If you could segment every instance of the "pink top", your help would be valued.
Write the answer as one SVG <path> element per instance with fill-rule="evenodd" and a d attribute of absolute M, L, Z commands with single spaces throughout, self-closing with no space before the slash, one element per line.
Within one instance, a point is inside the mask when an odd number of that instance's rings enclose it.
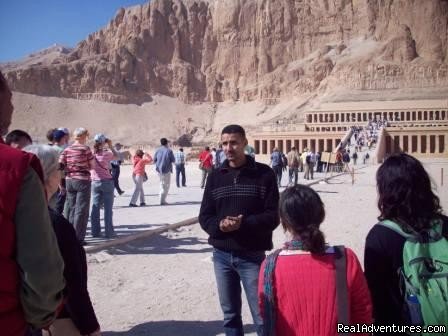
<path fill-rule="evenodd" d="M 330 254 L 315 257 L 307 253 L 304 254 L 279 255 L 275 266 L 274 283 L 274 291 L 276 299 L 276 335 L 289 336 L 307 335 L 320 336 L 337 336 L 337 310 L 334 256 Z M 346 248 L 347 264 L 347 279 L 350 323 L 372 323 L 372 306 L 370 293 L 360 263 L 352 250 Z M 263 277 L 265 266 L 264 261 L 260 270 L 259 285 L 259 304 L 263 316 Z"/>
<path fill-rule="evenodd" d="M 133 174 L 137 176 L 143 176 L 145 172 L 145 168 L 146 164 L 149 164 L 153 162 L 153 161 L 152 157 L 148 154 L 147 154 L 141 158 L 135 155 L 133 158 L 133 163 L 134 167 L 133 170 Z"/>
<path fill-rule="evenodd" d="M 75 143 L 63 150 L 58 161 L 63 164 L 65 167 L 66 179 L 90 180 L 90 166 L 89 162 L 94 158 L 90 148 L 85 145 Z"/>
<path fill-rule="evenodd" d="M 91 170 L 91 179 L 94 181 L 107 180 L 111 180 L 112 178 L 109 167 L 110 167 L 110 161 L 112 161 L 115 155 L 111 151 L 107 150 L 102 150 L 101 152 L 94 154 L 95 162 L 94 169 Z"/>

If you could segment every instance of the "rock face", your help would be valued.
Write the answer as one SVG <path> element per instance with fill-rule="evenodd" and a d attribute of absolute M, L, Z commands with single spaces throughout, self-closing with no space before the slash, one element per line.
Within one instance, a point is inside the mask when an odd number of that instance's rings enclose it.
<path fill-rule="evenodd" d="M 119 10 L 107 26 L 91 35 L 67 55 L 61 55 L 49 64 L 38 64 L 6 70 L 6 75 L 13 89 L 17 91 L 47 96 L 70 97 L 81 99 L 96 99 L 119 103 L 139 103 L 150 100 L 152 95 L 161 94 L 180 98 L 183 102 L 240 100 L 247 101 L 262 99 L 268 101 L 313 92 L 323 93 L 342 87 L 359 90 L 443 86 L 448 86 L 448 0 L 212 0 L 206 1 L 154 0 L 147 4 Z"/>

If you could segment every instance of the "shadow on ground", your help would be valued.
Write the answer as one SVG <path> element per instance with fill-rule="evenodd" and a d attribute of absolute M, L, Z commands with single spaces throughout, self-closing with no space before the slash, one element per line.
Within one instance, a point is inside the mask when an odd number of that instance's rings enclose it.
<path fill-rule="evenodd" d="M 166 234 L 162 235 L 158 234 L 147 238 L 138 239 L 125 244 L 108 249 L 108 253 L 114 255 L 139 254 L 162 254 L 185 253 L 198 253 L 211 252 L 212 248 L 208 244 L 206 239 L 200 239 L 196 237 L 181 237 L 175 235 L 182 234 L 177 231 L 170 231 Z M 204 248 L 198 248 L 198 245 L 202 245 Z"/>
<path fill-rule="evenodd" d="M 170 206 L 183 205 L 197 205 L 201 204 L 201 201 L 180 201 L 178 202 L 167 202 L 169 203 L 162 206 L 165 208 L 169 208 Z M 150 203 L 145 204 L 147 205 L 142 206 L 138 206 L 138 202 L 137 204 L 137 207 L 132 208 L 134 209 L 140 208 L 157 207 L 161 207 L 161 205 L 157 203 L 152 204 Z M 129 205 L 117 205 L 112 208 L 114 209 L 120 209 L 131 208 Z"/>
<path fill-rule="evenodd" d="M 215 336 L 223 334 L 222 321 L 155 321 L 141 324 L 134 327 L 127 331 L 120 332 L 110 331 L 101 332 L 103 336 L 180 336 Z M 246 333 L 252 333 L 256 331 L 253 325 L 247 326 L 244 327 Z"/>

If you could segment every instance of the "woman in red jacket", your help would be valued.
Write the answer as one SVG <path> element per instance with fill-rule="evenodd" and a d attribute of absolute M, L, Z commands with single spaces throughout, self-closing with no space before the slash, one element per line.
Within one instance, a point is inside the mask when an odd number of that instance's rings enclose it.
<path fill-rule="evenodd" d="M 292 240 L 286 243 L 282 249 L 275 252 L 265 260 L 260 270 L 259 285 L 259 302 L 265 325 L 265 336 L 276 335 L 287 336 L 304 335 L 323 336 L 338 335 L 337 325 L 341 320 L 342 313 L 337 308 L 339 303 L 337 297 L 337 285 L 335 270 L 335 263 L 338 249 L 326 245 L 324 236 L 319 227 L 325 216 L 324 206 L 318 194 L 312 188 L 302 185 L 298 185 L 286 189 L 281 195 L 279 208 L 282 224 L 285 230 L 292 236 Z M 348 316 L 346 321 L 351 324 L 372 322 L 372 306 L 368 287 L 359 262 L 352 249 L 339 249 L 346 256 L 346 277 L 342 276 L 342 282 L 347 289 L 345 293 L 348 300 L 347 305 L 341 305 Z M 342 296 L 341 290 L 338 295 Z"/>

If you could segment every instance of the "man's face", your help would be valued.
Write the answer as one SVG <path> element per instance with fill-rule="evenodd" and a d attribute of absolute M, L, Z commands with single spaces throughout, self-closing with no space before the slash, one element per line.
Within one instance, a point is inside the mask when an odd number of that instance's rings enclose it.
<path fill-rule="evenodd" d="M 225 133 L 221 135 L 221 141 L 224 152 L 231 166 L 244 162 L 245 158 L 244 149 L 247 144 L 247 139 L 238 133 L 233 133 L 229 134 Z"/>
<path fill-rule="evenodd" d="M 3 136 L 7 134 L 9 126 L 10 126 L 13 112 L 12 97 L 11 91 L 8 89 L 4 92 L 0 92 L 0 136 Z"/>

